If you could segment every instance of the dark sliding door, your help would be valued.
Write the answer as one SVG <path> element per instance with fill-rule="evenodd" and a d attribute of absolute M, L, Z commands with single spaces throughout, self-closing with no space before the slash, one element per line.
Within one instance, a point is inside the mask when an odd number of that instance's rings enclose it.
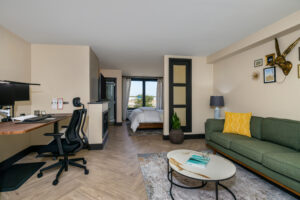
<path fill-rule="evenodd" d="M 180 59 L 170 58 L 169 61 L 169 107 L 170 105 L 169 112 L 169 120 L 175 111 L 180 119 L 183 132 L 192 132 L 192 124 L 191 120 L 192 112 L 192 96 L 191 92 L 192 88 L 191 83 L 191 59 Z M 169 128 L 171 129 L 171 119 Z"/>
<path fill-rule="evenodd" d="M 109 102 L 108 103 L 108 118 L 109 124 L 115 124 L 117 122 L 116 119 L 116 78 L 105 78 L 106 86 L 106 97 Z"/>

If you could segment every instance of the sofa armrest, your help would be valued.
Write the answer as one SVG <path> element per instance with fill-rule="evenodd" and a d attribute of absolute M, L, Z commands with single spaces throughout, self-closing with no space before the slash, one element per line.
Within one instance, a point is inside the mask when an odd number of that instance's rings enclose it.
<path fill-rule="evenodd" d="M 222 132 L 224 127 L 224 124 L 225 120 L 223 119 L 207 119 L 205 123 L 205 136 L 207 140 L 210 140 L 209 135 L 210 133 L 215 132 Z"/>

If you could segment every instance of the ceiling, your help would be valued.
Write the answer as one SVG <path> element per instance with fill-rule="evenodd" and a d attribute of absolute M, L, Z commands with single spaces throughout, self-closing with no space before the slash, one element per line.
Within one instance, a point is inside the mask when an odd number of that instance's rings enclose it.
<path fill-rule="evenodd" d="M 127 75 L 163 75 L 163 55 L 190 55 L 205 56 L 215 52 L 259 30 L 300 9 L 300 0 L 294 0 L 163 0 L 60 0 L 0 0 L 0 24 L 29 42 L 36 43 L 70 44 L 79 45 L 90 45 L 99 58 L 102 67 L 122 69 L 123 73 Z"/>

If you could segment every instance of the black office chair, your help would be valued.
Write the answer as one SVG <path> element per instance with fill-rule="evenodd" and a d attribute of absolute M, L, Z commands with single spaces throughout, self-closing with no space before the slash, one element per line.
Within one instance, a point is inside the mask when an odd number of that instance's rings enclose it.
<path fill-rule="evenodd" d="M 54 134 L 56 133 L 47 133 L 43 135 L 48 136 L 53 136 L 54 140 L 49 144 L 38 151 L 38 154 L 51 153 L 55 155 L 63 156 L 65 158 L 59 160 L 57 163 L 51 165 L 40 170 L 40 173 L 36 176 L 39 178 L 43 176 L 43 171 L 56 167 L 60 167 L 55 180 L 53 181 L 53 185 L 57 185 L 59 181 L 58 180 L 63 170 L 68 171 L 68 167 L 69 165 L 81 168 L 83 168 L 86 175 L 89 173 L 89 170 L 83 165 L 76 163 L 76 161 L 82 161 L 84 165 L 88 162 L 83 158 L 79 158 L 69 159 L 69 156 L 79 151 L 85 147 L 88 147 L 88 140 L 83 130 L 86 119 L 86 115 L 87 111 L 82 103 L 80 103 L 80 98 L 78 97 L 73 99 L 73 105 L 76 107 L 83 107 L 80 109 L 74 110 L 72 117 L 65 133 L 65 140 L 61 138 L 64 134 L 60 133 Z M 80 135 L 80 130 L 82 134 L 82 138 Z"/>

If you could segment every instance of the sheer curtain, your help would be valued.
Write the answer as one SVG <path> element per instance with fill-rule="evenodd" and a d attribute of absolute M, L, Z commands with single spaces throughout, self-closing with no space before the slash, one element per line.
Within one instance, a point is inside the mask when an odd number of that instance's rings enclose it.
<path fill-rule="evenodd" d="M 131 80 L 130 78 L 125 78 L 124 76 L 123 81 L 123 97 L 122 101 L 123 103 L 122 110 L 123 108 L 122 112 L 123 114 L 122 119 L 125 120 L 127 119 L 127 113 L 129 97 L 130 94 Z"/>
<path fill-rule="evenodd" d="M 163 109 L 163 80 L 162 78 L 158 78 L 157 81 L 157 87 L 156 102 L 156 108 L 159 109 Z"/>

